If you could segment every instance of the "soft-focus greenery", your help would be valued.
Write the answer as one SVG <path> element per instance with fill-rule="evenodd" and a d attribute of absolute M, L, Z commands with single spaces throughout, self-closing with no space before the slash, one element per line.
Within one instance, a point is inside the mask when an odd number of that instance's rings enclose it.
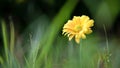
<path fill-rule="evenodd" d="M 10 11 L 10 16 L 9 13 L 2 11 L 0 11 L 0 19 L 1 23 L 0 24 L 1 30 L 0 34 L 2 38 L 3 45 L 1 45 L 2 49 L 0 53 L 0 67 L 3 68 L 119 68 L 120 66 L 119 65 L 120 61 L 119 60 L 120 56 L 119 54 L 120 50 L 118 38 L 114 37 L 114 34 L 110 37 L 108 32 L 107 31 L 111 30 L 116 19 L 120 11 L 119 5 L 120 1 L 118 0 L 113 0 L 115 1 L 109 0 L 90 0 L 92 1 L 87 0 L 81 1 L 83 0 L 60 0 L 56 1 L 58 0 L 37 0 L 33 1 L 29 0 L 4 0 L 6 1 L 1 0 L 0 3 L 2 5 L 0 9 L 4 10 L 6 9 L 4 4 L 1 3 L 5 3 L 9 7 L 8 2 L 13 7 Z M 90 18 L 94 19 L 95 23 L 92 34 L 88 35 L 86 39 L 81 40 L 80 44 L 76 44 L 74 40 L 68 42 L 68 38 L 63 36 L 62 33 L 62 28 L 66 21 L 70 19 L 75 15 L 79 16 L 81 15 L 85 15 L 81 13 L 89 14 Z M 17 16 L 24 20 L 26 21 L 20 21 L 16 18 Z M 26 5 L 29 7 L 25 8 L 26 7 L 19 8 L 20 6 L 24 6 Z M 27 22 L 28 26 L 23 29 L 23 28 L 26 24 L 24 23 Z M 55 9 L 51 8 L 52 9 L 48 8 L 50 6 L 54 6 Z M 22 25 L 17 24 L 15 23 L 20 23 L 18 22 L 23 23 Z M 39 7 L 43 7 L 43 9 L 37 8 Z M 42 2 L 46 5 L 41 5 L 43 4 L 40 2 Z M 25 13 L 22 11 L 24 9 Z M 46 10 L 48 11 L 43 11 L 41 10 Z M 14 20 L 14 15 L 16 16 Z M 6 19 L 6 15 L 7 17 L 9 19 Z"/>

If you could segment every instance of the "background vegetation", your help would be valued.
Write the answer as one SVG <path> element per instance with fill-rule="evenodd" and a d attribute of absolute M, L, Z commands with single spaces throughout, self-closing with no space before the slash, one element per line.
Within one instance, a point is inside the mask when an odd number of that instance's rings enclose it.
<path fill-rule="evenodd" d="M 120 0 L 89 0 L 0 0 L 0 68 L 74 68 L 120 68 L 120 62 L 119 60 L 120 56 L 119 51 L 120 53 L 120 32 L 119 28 L 120 23 L 119 18 L 120 20 L 120 8 L 119 6 Z M 80 44 L 76 44 L 74 40 L 68 42 L 68 38 L 63 36 L 62 33 L 62 28 L 63 26 L 68 20 L 73 18 L 73 16 L 80 16 L 82 15 L 86 15 L 95 20 L 95 24 L 93 28 L 93 33 L 89 35 L 87 35 L 87 39 L 83 40 L 81 40 Z"/>

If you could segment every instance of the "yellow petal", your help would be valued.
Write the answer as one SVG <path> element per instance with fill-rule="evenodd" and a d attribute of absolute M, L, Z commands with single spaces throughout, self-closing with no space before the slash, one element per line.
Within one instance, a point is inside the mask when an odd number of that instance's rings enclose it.
<path fill-rule="evenodd" d="M 64 26 L 63 28 L 72 28 L 70 27 L 74 25 L 73 24 L 72 20 L 68 20 L 68 21 Z"/>
<path fill-rule="evenodd" d="M 81 21 L 83 24 L 87 23 L 87 22 L 89 19 L 89 17 L 85 15 L 82 15 L 81 17 Z"/>
<path fill-rule="evenodd" d="M 74 16 L 73 18 L 73 22 L 76 24 L 80 23 L 80 16 Z"/>
<path fill-rule="evenodd" d="M 69 38 L 69 42 L 74 36 L 74 35 L 70 35 Z"/>
<path fill-rule="evenodd" d="M 79 38 L 75 38 L 76 43 L 80 44 L 78 43 L 80 43 L 80 39 Z"/>
<path fill-rule="evenodd" d="M 80 41 L 81 35 L 77 34 L 76 36 L 75 34 L 75 39 L 76 43 L 79 43 Z"/>
<path fill-rule="evenodd" d="M 92 27 L 94 22 L 93 20 L 89 20 L 86 24 L 86 26 L 85 24 L 86 28 Z"/>
<path fill-rule="evenodd" d="M 88 34 L 92 33 L 92 30 L 90 29 L 85 33 Z"/>
<path fill-rule="evenodd" d="M 81 38 L 83 39 L 87 39 L 86 38 L 85 34 L 82 34 Z"/>

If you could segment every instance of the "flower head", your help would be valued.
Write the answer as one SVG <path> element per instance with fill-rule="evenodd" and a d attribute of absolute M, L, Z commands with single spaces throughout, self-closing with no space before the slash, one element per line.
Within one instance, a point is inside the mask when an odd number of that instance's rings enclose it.
<path fill-rule="evenodd" d="M 85 33 L 86 34 L 90 34 L 92 32 L 91 28 L 94 24 L 94 20 L 90 19 L 88 16 L 84 15 L 80 16 L 74 16 L 72 20 L 68 20 L 68 22 L 64 25 L 63 30 L 63 34 L 68 36 L 69 38 L 69 42 L 74 36 L 75 38 L 76 43 L 80 43 L 80 39 L 82 38 L 83 39 L 87 38 L 86 37 Z"/>

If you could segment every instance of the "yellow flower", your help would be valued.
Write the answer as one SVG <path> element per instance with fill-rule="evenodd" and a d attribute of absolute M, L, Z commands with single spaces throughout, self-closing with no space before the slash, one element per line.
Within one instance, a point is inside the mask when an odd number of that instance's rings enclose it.
<path fill-rule="evenodd" d="M 68 20 L 68 22 L 64 25 L 63 30 L 63 34 L 68 36 L 69 38 L 69 42 L 74 36 L 75 38 L 76 43 L 80 43 L 80 40 L 81 38 L 84 39 L 86 38 L 85 34 L 90 34 L 92 31 L 90 27 L 92 27 L 94 24 L 94 20 L 90 19 L 88 16 L 84 15 L 80 16 L 74 16 L 72 20 Z"/>

